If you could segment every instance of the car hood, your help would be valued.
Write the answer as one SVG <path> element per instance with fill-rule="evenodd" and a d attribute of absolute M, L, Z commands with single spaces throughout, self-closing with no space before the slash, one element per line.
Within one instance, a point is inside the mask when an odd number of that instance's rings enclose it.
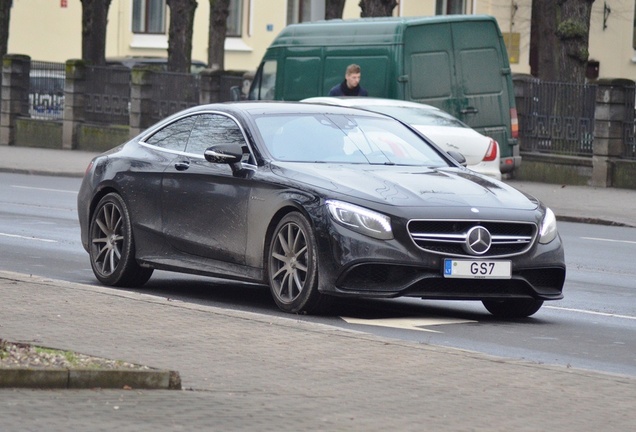
<path fill-rule="evenodd" d="M 335 193 L 393 206 L 426 207 L 457 207 L 526 210 L 535 210 L 538 205 L 537 200 L 500 181 L 480 175 L 468 170 L 457 168 L 434 169 L 421 167 L 290 163 L 277 163 L 271 166 L 275 174 L 291 180 Z"/>
<path fill-rule="evenodd" d="M 465 128 L 442 126 L 413 125 L 415 128 L 447 152 L 452 150 L 460 152 L 466 159 L 467 165 L 476 165 L 482 161 L 490 144 L 490 139 L 469 128 Z"/>

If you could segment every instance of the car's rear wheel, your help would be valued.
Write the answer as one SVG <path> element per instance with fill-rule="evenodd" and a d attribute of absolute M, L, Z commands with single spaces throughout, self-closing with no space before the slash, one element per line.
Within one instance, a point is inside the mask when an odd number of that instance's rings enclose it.
<path fill-rule="evenodd" d="M 504 318 L 508 319 L 515 318 L 524 318 L 532 315 L 538 311 L 543 305 L 543 300 L 531 299 L 508 299 L 506 300 L 485 300 L 482 302 L 485 307 L 490 313 L 499 318 Z"/>
<path fill-rule="evenodd" d="M 318 266 L 316 248 L 316 241 L 310 223 L 304 216 L 296 211 L 285 216 L 276 226 L 269 249 L 268 262 L 268 277 L 271 292 L 275 302 L 282 311 L 293 313 L 315 313 L 323 311 L 328 301 L 327 297 L 318 292 Z"/>
<path fill-rule="evenodd" d="M 130 217 L 126 204 L 118 194 L 110 193 L 102 198 L 97 206 L 90 223 L 90 243 L 89 252 L 91 265 L 96 278 L 103 284 L 114 286 L 125 286 L 130 287 L 143 285 L 151 277 L 153 270 L 139 266 L 135 259 L 135 248 Z"/>

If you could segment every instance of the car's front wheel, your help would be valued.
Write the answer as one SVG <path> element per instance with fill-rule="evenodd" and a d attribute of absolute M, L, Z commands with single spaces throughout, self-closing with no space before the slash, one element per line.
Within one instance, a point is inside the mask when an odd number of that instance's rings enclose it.
<path fill-rule="evenodd" d="M 529 317 L 538 311 L 543 306 L 543 300 L 531 299 L 509 299 L 505 300 L 485 300 L 482 302 L 486 309 L 493 315 L 499 318 L 512 319 Z"/>
<path fill-rule="evenodd" d="M 90 226 L 90 243 L 89 252 L 91 265 L 96 278 L 105 285 L 133 287 L 142 285 L 147 282 L 154 270 L 142 267 L 135 261 L 135 248 L 130 217 L 126 204 L 118 194 L 111 193 L 104 196 L 98 204 L 92 216 Z"/>
<path fill-rule="evenodd" d="M 329 299 L 318 291 L 318 266 L 316 248 L 316 241 L 309 221 L 301 214 L 296 211 L 287 215 L 279 222 L 274 231 L 268 254 L 268 277 L 271 292 L 275 302 L 282 311 L 293 313 L 314 313 L 323 311 Z"/>

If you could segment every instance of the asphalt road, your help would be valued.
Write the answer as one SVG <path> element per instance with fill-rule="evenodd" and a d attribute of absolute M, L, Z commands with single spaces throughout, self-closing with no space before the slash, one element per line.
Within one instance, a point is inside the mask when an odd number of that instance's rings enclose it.
<path fill-rule="evenodd" d="M 534 317 L 513 322 L 499 321 L 491 317 L 478 302 L 438 302 L 409 299 L 341 302 L 336 315 L 327 317 L 304 316 L 299 319 L 339 326 L 394 338 L 466 349 L 506 357 L 636 376 L 636 304 L 633 300 L 636 275 L 632 260 L 636 252 L 636 228 L 617 227 L 560 222 L 559 227 L 565 244 L 568 269 L 564 300 L 547 303 Z M 76 212 L 76 192 L 81 180 L 75 178 L 53 177 L 0 173 L 0 269 L 74 282 L 96 285 L 86 254 L 80 244 Z M 249 311 L 275 316 L 282 315 L 271 299 L 267 289 L 192 276 L 158 272 L 146 286 L 139 291 L 188 302 Z"/>

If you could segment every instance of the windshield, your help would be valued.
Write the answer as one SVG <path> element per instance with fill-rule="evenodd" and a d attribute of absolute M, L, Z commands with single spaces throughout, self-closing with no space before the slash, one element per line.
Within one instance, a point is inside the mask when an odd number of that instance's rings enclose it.
<path fill-rule="evenodd" d="M 401 165 L 409 165 L 435 167 L 448 166 L 447 161 L 423 139 L 406 127 L 393 119 L 372 117 L 360 115 L 330 115 L 310 113 L 312 114 L 274 115 L 264 115 L 256 118 L 257 127 L 269 152 L 275 159 L 283 161 Z"/>

